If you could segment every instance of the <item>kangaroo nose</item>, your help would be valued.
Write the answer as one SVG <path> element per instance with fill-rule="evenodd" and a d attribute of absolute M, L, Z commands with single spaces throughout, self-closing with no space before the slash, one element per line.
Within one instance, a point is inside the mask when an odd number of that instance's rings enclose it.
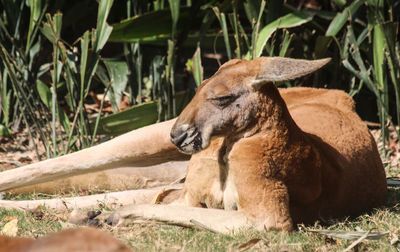
<path fill-rule="evenodd" d="M 171 135 L 171 139 L 172 143 L 173 143 L 177 146 L 179 147 L 186 138 L 187 137 L 187 133 L 185 132 L 183 132 L 183 133 L 175 137 L 176 136 L 173 136 L 172 132 Z"/>

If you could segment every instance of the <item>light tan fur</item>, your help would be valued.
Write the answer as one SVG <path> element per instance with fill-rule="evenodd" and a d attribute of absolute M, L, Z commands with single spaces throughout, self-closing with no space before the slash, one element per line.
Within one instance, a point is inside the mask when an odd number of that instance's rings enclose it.
<path fill-rule="evenodd" d="M 78 252 L 130 252 L 131 250 L 126 247 L 123 243 L 117 240 L 107 233 L 93 228 L 89 228 L 70 229 L 61 231 L 39 239 L 10 237 L 0 235 L 0 252 Z"/>
<path fill-rule="evenodd" d="M 52 194 L 57 193 L 88 191 L 86 192 L 111 191 L 118 191 L 140 189 L 157 187 L 167 185 L 185 176 L 188 161 L 174 161 L 146 167 L 129 167 L 119 168 L 86 174 L 79 175 L 38 184 L 19 188 L 8 191 L 15 194 L 22 193 L 28 193 L 32 192 Z M 105 154 L 105 159 L 108 157 Z"/>

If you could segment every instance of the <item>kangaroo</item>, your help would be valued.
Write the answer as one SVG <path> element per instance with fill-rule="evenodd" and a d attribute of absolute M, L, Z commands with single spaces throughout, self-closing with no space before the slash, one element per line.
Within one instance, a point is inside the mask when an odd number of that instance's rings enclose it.
<path fill-rule="evenodd" d="M 214 76 L 202 83 L 193 99 L 178 117 L 171 131 L 172 142 L 184 153 L 192 154 L 181 201 L 186 205 L 241 211 L 260 229 L 292 230 L 294 223 L 309 223 L 317 220 L 356 214 L 384 204 L 387 192 L 385 172 L 374 140 L 366 126 L 354 111 L 354 103 L 348 95 L 340 91 L 319 91 L 314 89 L 300 88 L 294 89 L 290 95 L 285 89 L 279 92 L 273 82 L 291 80 L 312 72 L 326 64 L 329 59 L 311 61 L 274 57 L 262 57 L 251 61 L 241 60 L 232 60 L 223 65 Z M 288 109 L 283 97 L 287 93 L 286 99 L 292 101 Z"/>
<path fill-rule="evenodd" d="M 191 156 L 183 190 L 177 200 L 170 205 L 141 205 L 124 207 L 110 216 L 109 222 L 113 224 L 132 218 L 147 218 L 190 225 L 192 218 L 221 232 L 229 232 L 233 229 L 252 226 L 261 229 L 292 230 L 297 223 L 310 223 L 316 220 L 357 214 L 380 206 L 385 202 L 387 193 L 385 173 L 376 145 L 366 126 L 355 112 L 353 99 L 342 91 L 308 88 L 276 89 L 274 82 L 291 80 L 312 73 L 328 63 L 329 59 L 311 61 L 276 57 L 264 57 L 251 60 L 232 60 L 226 63 L 210 78 L 204 81 L 189 104 L 177 119 L 135 130 L 98 146 L 65 156 L 4 172 L 0 176 L 0 191 L 47 181 L 71 175 L 114 168 L 129 164 L 151 165 L 169 160 L 184 160 Z"/>
<path fill-rule="evenodd" d="M 62 252 L 89 252 L 93 251 L 104 252 L 128 252 L 132 251 L 122 243 L 114 238 L 108 233 L 92 228 L 84 227 L 86 228 L 77 228 L 64 230 L 37 240 L 30 238 L 11 237 L 5 236 L 0 236 L 0 252 L 51 252 L 55 251 Z"/>

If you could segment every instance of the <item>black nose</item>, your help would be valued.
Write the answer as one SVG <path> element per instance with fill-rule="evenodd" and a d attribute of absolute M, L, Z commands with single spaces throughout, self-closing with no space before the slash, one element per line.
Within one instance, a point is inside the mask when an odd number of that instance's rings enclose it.
<path fill-rule="evenodd" d="M 186 138 L 187 137 L 187 133 L 185 132 L 182 133 L 182 134 L 176 137 L 174 137 L 171 133 L 171 140 L 175 145 L 179 147 Z"/>

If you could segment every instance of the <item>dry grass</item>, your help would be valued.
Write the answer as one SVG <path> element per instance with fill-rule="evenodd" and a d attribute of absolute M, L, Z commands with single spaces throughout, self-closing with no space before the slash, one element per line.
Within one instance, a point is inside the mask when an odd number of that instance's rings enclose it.
<path fill-rule="evenodd" d="M 347 248 L 354 241 L 332 238 L 309 230 L 319 230 L 354 231 L 358 230 L 389 231 L 389 234 L 378 240 L 364 240 L 355 248 L 359 251 L 398 251 L 398 235 L 400 235 L 400 205 L 396 205 L 400 198 L 400 188 L 389 188 L 389 200 L 384 208 L 375 210 L 371 213 L 360 216 L 354 219 L 332 220 L 325 224 L 317 223 L 312 226 L 299 226 L 297 231 L 291 233 L 268 231 L 259 232 L 252 230 L 245 230 L 231 236 L 216 234 L 205 231 L 173 226 L 150 222 L 134 224 L 124 227 L 111 227 L 101 222 L 101 229 L 106 230 L 135 250 L 148 251 L 234 251 L 250 249 L 256 251 L 341 251 Z M 30 213 L 12 210 L 7 210 L 0 208 L 0 231 L 9 218 L 15 215 L 18 219 L 18 236 L 38 237 L 66 228 L 73 227 L 68 222 L 69 212 L 55 212 L 45 209 Z M 93 210 L 105 211 L 110 209 L 102 207 Z M 32 195 L 31 199 L 42 197 L 39 195 Z"/>

